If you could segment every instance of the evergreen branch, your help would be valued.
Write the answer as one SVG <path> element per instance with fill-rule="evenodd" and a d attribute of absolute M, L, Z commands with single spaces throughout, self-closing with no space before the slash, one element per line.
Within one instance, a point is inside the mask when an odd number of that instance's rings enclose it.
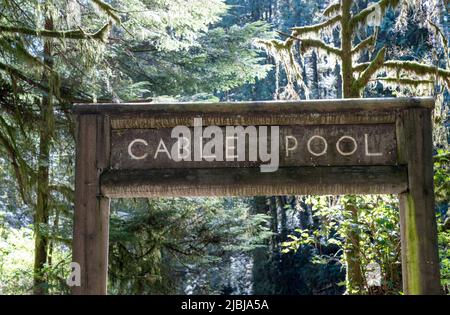
<path fill-rule="evenodd" d="M 341 51 L 340 49 L 327 44 L 320 40 L 312 39 L 302 39 L 286 33 L 279 31 L 275 31 L 279 34 L 287 37 L 290 39 L 299 41 L 301 44 L 301 50 L 305 50 L 313 48 L 324 49 L 327 53 L 331 53 L 337 55 L 337 56 L 341 56 Z"/>
<path fill-rule="evenodd" d="M 312 33 L 310 32 L 316 33 L 325 28 L 331 26 L 335 24 L 339 21 L 341 20 L 341 15 L 337 15 L 333 17 L 321 23 L 320 23 L 313 25 L 298 27 L 291 28 L 294 37 L 297 36 L 307 33 Z"/>
<path fill-rule="evenodd" d="M 68 95 L 70 89 L 66 89 L 61 93 L 57 93 L 51 92 L 49 87 L 29 77 L 25 74 L 19 70 L 11 66 L 4 64 L 0 62 L 0 70 L 4 71 L 14 77 L 23 81 L 47 94 L 51 94 L 62 104 L 74 102 L 80 100 L 74 99 L 70 99 L 66 97 L 62 97 L 56 94 Z M 60 89 L 63 90 L 63 88 Z"/>
<path fill-rule="evenodd" d="M 400 61 L 392 60 L 384 63 L 384 66 L 388 68 L 399 70 L 409 71 L 414 73 L 419 76 L 424 75 L 436 75 L 440 77 L 445 80 L 448 86 L 450 86 L 450 70 L 443 69 L 438 67 L 419 63 L 412 61 Z"/>
<path fill-rule="evenodd" d="M 386 52 L 386 48 L 384 46 L 377 54 L 374 59 L 370 62 L 366 68 L 361 74 L 358 80 L 356 80 L 353 87 L 359 90 L 365 87 L 368 83 L 374 74 L 384 65 L 384 61 Z"/>
<path fill-rule="evenodd" d="M 388 60 L 383 63 L 383 67 L 390 69 L 409 71 L 414 73 L 418 75 L 437 75 L 447 80 L 450 80 L 450 70 L 443 69 L 438 67 L 424 64 L 413 61 Z M 354 70 L 359 72 L 363 71 L 367 67 L 369 63 L 362 63 L 355 66 Z"/>
<path fill-rule="evenodd" d="M 433 27 L 436 33 L 440 36 L 444 47 L 447 48 L 448 44 L 448 41 L 444 33 L 440 27 L 436 24 L 429 20 L 429 24 Z"/>
<path fill-rule="evenodd" d="M 52 191 L 57 192 L 63 195 L 68 201 L 72 201 L 74 197 L 74 190 L 70 187 L 69 186 L 60 184 L 61 185 L 50 185 L 49 188 Z"/>
<path fill-rule="evenodd" d="M 48 93 L 49 91 L 48 87 L 39 82 L 32 79 L 27 76 L 17 69 L 8 65 L 4 64 L 0 62 L 0 70 L 2 70 L 21 80 L 26 82 L 32 86 L 36 87 L 43 91 Z"/>
<path fill-rule="evenodd" d="M 326 16 L 330 16 L 334 13 L 340 10 L 341 6 L 339 2 L 337 2 L 337 3 L 329 5 L 323 12 L 323 15 Z"/>
<path fill-rule="evenodd" d="M 118 14 L 116 13 L 120 12 L 109 4 L 101 0 L 90 0 L 94 3 L 106 14 L 113 19 L 116 23 L 120 25 L 121 24 L 121 20 Z"/>
<path fill-rule="evenodd" d="M 109 23 L 104 25 L 101 29 L 94 33 L 87 33 L 82 30 L 72 30 L 62 31 L 46 30 L 44 29 L 40 30 L 22 27 L 14 26 L 10 26 L 0 25 L 0 33 L 18 33 L 26 35 L 36 36 L 41 37 L 47 37 L 64 39 L 64 38 L 81 40 L 86 39 L 90 39 L 99 40 L 105 42 L 107 41 L 107 37 L 110 30 L 111 25 Z"/>
<path fill-rule="evenodd" d="M 14 146 L 7 138 L 7 137 L 0 132 L 0 143 L 6 150 L 8 155 L 16 177 L 20 195 L 24 203 L 29 204 L 27 205 L 32 205 L 31 198 L 29 194 L 28 183 L 23 173 L 23 167 L 20 167 L 27 164 L 24 161 L 20 159 L 19 155 Z"/>
<path fill-rule="evenodd" d="M 352 54 L 358 53 L 358 52 L 362 50 L 368 46 L 374 45 L 376 37 L 373 35 L 365 39 L 356 45 L 352 50 Z"/>
<path fill-rule="evenodd" d="M 0 47 L 9 52 L 19 59 L 31 65 L 36 65 L 42 67 L 46 70 L 50 72 L 55 72 L 51 69 L 38 58 L 29 53 L 27 49 L 23 46 L 21 42 L 14 42 L 6 37 L 7 38 L 0 38 Z"/>
<path fill-rule="evenodd" d="M 395 83 L 400 83 L 400 84 L 417 86 L 423 84 L 434 84 L 434 80 L 428 79 L 421 80 L 405 78 L 389 77 L 378 77 L 380 78 L 375 78 L 372 80 L 370 81 L 383 81 Z"/>
<path fill-rule="evenodd" d="M 381 8 L 383 14 L 388 6 L 395 7 L 397 6 L 400 0 L 381 0 L 377 2 L 360 11 L 360 12 L 352 17 L 351 22 L 352 27 L 358 26 L 357 25 L 361 22 L 362 22 L 366 20 L 368 16 L 374 12 L 378 6 Z"/>
<path fill-rule="evenodd" d="M 302 39 L 301 42 L 301 49 L 304 50 L 314 48 L 322 49 L 326 51 L 327 53 L 331 53 L 338 56 L 341 56 L 341 50 L 337 48 L 327 44 L 320 40 L 310 39 Z"/>

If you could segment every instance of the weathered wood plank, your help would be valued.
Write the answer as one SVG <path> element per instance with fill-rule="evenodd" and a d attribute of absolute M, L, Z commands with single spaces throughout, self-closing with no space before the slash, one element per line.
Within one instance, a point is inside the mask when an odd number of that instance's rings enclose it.
<path fill-rule="evenodd" d="M 101 178 L 101 188 L 102 194 L 111 198 L 166 196 L 213 196 L 224 195 L 239 196 L 309 194 L 325 195 L 330 194 L 376 194 L 399 193 L 407 190 L 407 174 L 405 168 L 393 166 L 378 166 L 362 167 L 354 166 L 352 167 L 293 167 L 281 168 L 275 173 L 261 173 L 258 168 L 181 169 L 139 170 L 109 171 L 104 172 Z"/>
<path fill-rule="evenodd" d="M 139 128 L 156 128 L 173 127 L 179 125 L 192 126 L 194 117 L 202 117 L 206 125 L 216 125 L 220 126 L 233 125 L 287 125 L 302 124 L 306 125 L 317 124 L 356 124 L 379 123 L 395 123 L 395 111 L 411 108 L 431 108 L 433 104 L 433 98 L 385 98 L 381 99 L 351 99 L 329 100 L 283 101 L 245 102 L 205 103 L 159 103 L 75 104 L 73 108 L 74 113 L 111 115 L 111 128 L 116 129 Z"/>
<path fill-rule="evenodd" d="M 73 108 L 73 112 L 79 114 L 102 114 L 121 115 L 125 113 L 136 113 L 140 114 L 144 112 L 155 113 L 175 113 L 186 114 L 190 112 L 199 113 L 227 113 L 233 115 L 246 113 L 285 113 L 320 112 L 324 113 L 337 111 L 343 113 L 348 111 L 352 112 L 357 111 L 376 111 L 395 110 L 411 108 L 431 108 L 435 105 L 432 97 L 414 97 L 412 98 L 381 98 L 347 99 L 313 100 L 295 101 L 269 101 L 247 102 L 231 102 L 203 103 L 199 102 L 193 103 L 104 103 L 80 104 L 74 104 Z"/>
<path fill-rule="evenodd" d="M 432 145 L 432 132 L 431 111 L 424 109 L 413 109 L 400 113 L 397 124 L 398 154 L 400 163 L 408 164 L 408 191 L 399 194 L 400 206 L 400 221 L 402 248 L 402 263 L 403 289 L 406 294 L 441 294 L 436 220 L 435 213 L 433 176 Z"/>
<path fill-rule="evenodd" d="M 396 149 L 395 124 L 370 125 L 347 125 L 281 126 L 279 132 L 276 159 L 279 159 L 279 166 L 295 166 L 366 165 L 396 165 Z M 244 161 L 226 160 L 226 155 L 237 155 L 236 149 L 237 145 L 234 140 L 227 143 L 226 137 L 227 133 L 225 128 L 221 128 L 223 135 L 219 141 L 223 143 L 219 149 L 220 153 L 214 152 L 221 159 L 217 161 L 207 161 L 203 158 L 198 161 L 194 161 L 194 130 L 190 129 L 189 161 L 174 161 L 170 154 L 172 148 L 176 144 L 177 138 L 171 138 L 172 129 L 168 128 L 160 129 L 136 129 L 112 130 L 111 169 L 118 169 L 189 168 L 241 167 L 254 167 L 268 162 L 261 161 L 258 151 L 260 144 L 258 142 L 259 126 L 255 126 L 252 138 L 245 134 L 245 154 Z M 159 152 L 161 140 L 168 149 L 168 153 Z M 255 154 L 253 161 L 249 155 L 251 142 L 253 146 Z M 203 138 L 202 147 L 211 140 L 210 138 Z"/>
<path fill-rule="evenodd" d="M 335 124 L 354 124 L 395 123 L 395 119 L 396 115 L 395 111 L 376 112 L 370 111 L 359 111 L 343 113 L 339 112 L 329 112 L 318 115 L 316 112 L 289 113 L 280 111 L 278 114 L 268 112 L 262 113 L 257 112 L 253 113 L 242 113 L 238 115 L 234 115 L 221 113 L 185 113 L 181 115 L 170 113 L 156 113 L 126 114 L 111 117 L 111 127 L 114 129 L 140 129 L 173 127 L 181 125 L 186 126 L 193 126 L 194 118 L 201 117 L 205 125 L 229 126 L 233 125 L 302 125 Z"/>
<path fill-rule="evenodd" d="M 109 160 L 108 154 L 109 146 L 109 141 L 105 141 L 107 137 L 108 122 L 96 115 L 82 115 L 77 117 L 76 138 L 76 161 L 75 194 L 74 228 L 73 241 L 73 261 L 79 263 L 81 268 L 81 286 L 72 288 L 73 294 L 106 294 L 108 252 L 109 206 L 109 199 L 100 196 L 100 185 L 99 180 L 101 171 L 108 166 Z"/>

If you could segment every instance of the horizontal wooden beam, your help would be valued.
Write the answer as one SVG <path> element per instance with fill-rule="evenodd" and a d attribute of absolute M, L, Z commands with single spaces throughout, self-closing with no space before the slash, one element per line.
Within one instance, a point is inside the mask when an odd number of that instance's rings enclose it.
<path fill-rule="evenodd" d="M 110 103 L 74 104 L 73 111 L 76 114 L 105 114 L 112 115 L 133 114 L 140 115 L 144 113 L 177 113 L 181 114 L 192 113 L 221 113 L 235 115 L 239 115 L 245 113 L 292 113 L 313 112 L 322 113 L 339 111 L 340 112 L 351 111 L 379 111 L 394 110 L 413 108 L 433 108 L 435 100 L 431 97 L 413 97 L 411 98 L 380 98 L 346 99 L 308 100 L 298 101 L 268 101 L 246 102 L 225 102 L 207 103 L 195 102 L 161 103 Z"/>
<path fill-rule="evenodd" d="M 259 168 L 227 168 L 205 169 L 170 169 L 105 171 L 101 177 L 101 194 L 107 197 L 118 198 L 164 196 L 237 196 L 314 194 L 315 195 L 342 194 L 392 194 L 407 191 L 407 172 L 405 167 L 397 166 L 350 166 L 348 167 L 284 167 L 273 173 L 261 173 Z"/>
<path fill-rule="evenodd" d="M 169 128 L 177 126 L 194 126 L 194 118 L 201 117 L 203 126 L 249 126 L 274 125 L 278 126 L 289 125 L 327 125 L 350 124 L 382 124 L 395 123 L 397 112 L 393 111 L 375 112 L 368 111 L 348 112 L 329 112 L 325 114 L 319 114 L 314 112 L 292 113 L 286 113 L 281 111 L 278 113 L 261 113 L 257 112 L 253 113 L 244 113 L 237 115 L 218 113 L 189 113 L 179 114 L 165 113 L 143 114 L 139 115 L 127 114 L 111 117 L 111 129 L 140 129 Z"/>

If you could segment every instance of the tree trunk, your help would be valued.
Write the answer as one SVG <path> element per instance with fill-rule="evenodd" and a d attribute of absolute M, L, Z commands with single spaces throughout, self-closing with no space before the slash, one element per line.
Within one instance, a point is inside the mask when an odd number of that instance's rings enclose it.
<path fill-rule="evenodd" d="M 271 233 L 272 231 L 273 235 L 271 238 L 270 246 L 271 252 L 272 257 L 277 257 L 279 253 L 279 246 L 278 248 L 279 238 L 278 217 L 278 211 L 276 197 L 271 195 L 270 200 L 270 204 L 269 202 L 271 221 L 270 220 L 271 229 Z"/>
<path fill-rule="evenodd" d="M 50 156 L 50 151 L 53 129 L 53 109 L 51 95 L 43 95 L 41 106 L 41 114 L 39 148 L 37 180 L 37 200 L 34 219 L 35 235 L 34 281 L 33 294 L 46 294 L 44 268 L 47 261 L 47 249 L 48 239 L 46 235 L 49 215 L 49 178 Z M 44 39 L 44 63 L 51 69 L 53 68 L 52 53 L 52 46 L 51 39 Z M 52 85 L 51 74 L 45 71 L 43 76 L 43 80 L 49 87 Z M 53 30 L 53 21 L 50 17 L 45 19 L 45 29 L 49 30 Z"/>
<path fill-rule="evenodd" d="M 363 275 L 361 266 L 360 241 L 358 225 L 358 210 L 355 205 L 352 204 L 352 202 L 348 202 L 345 206 L 345 210 L 351 212 L 351 226 L 350 231 L 347 236 L 345 247 L 345 257 L 347 264 L 346 276 L 347 288 L 347 293 L 352 294 L 359 294 L 363 293 L 365 280 Z"/>
<path fill-rule="evenodd" d="M 252 286 L 252 290 L 254 295 L 266 294 L 270 294 L 270 285 L 268 265 L 269 259 L 269 247 L 266 243 L 265 246 L 258 247 L 253 250 L 253 256 L 252 279 L 253 277 Z M 251 214 L 267 214 L 268 210 L 266 196 L 257 196 L 253 198 L 253 205 L 251 208 Z"/>
<path fill-rule="evenodd" d="M 341 68 L 342 76 L 342 85 L 343 97 L 346 98 L 360 97 L 359 91 L 355 91 L 352 87 L 355 80 L 353 75 L 352 58 L 352 34 L 353 34 L 351 22 L 351 10 L 352 0 L 342 0 L 341 36 L 342 64 Z"/>
<path fill-rule="evenodd" d="M 278 239 L 282 242 L 287 240 L 288 230 L 287 225 L 286 204 L 286 196 L 278 196 L 276 197 L 278 212 L 279 210 L 279 217 L 280 227 L 279 232 L 280 238 Z"/>
<path fill-rule="evenodd" d="M 341 38 L 342 62 L 341 66 L 342 88 L 342 92 L 343 98 L 360 98 L 360 92 L 352 88 L 355 81 L 353 73 L 352 55 L 353 33 L 351 22 L 351 12 L 352 0 L 342 0 L 341 5 L 342 10 L 341 29 Z M 346 245 L 346 251 L 345 255 L 347 264 L 346 273 L 347 292 L 351 294 L 354 293 L 360 293 L 364 286 L 364 280 L 361 268 L 361 262 L 359 250 L 359 235 L 357 229 L 352 229 L 347 236 Z M 356 223 L 358 222 L 358 209 L 349 203 L 344 205 L 346 211 L 351 211 L 352 221 Z"/>

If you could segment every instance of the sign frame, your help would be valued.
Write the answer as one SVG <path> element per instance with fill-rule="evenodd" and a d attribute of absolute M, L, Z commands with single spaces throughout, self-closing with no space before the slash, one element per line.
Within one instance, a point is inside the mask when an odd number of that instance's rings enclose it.
<path fill-rule="evenodd" d="M 73 261 L 79 263 L 81 270 L 81 285 L 72 289 L 73 294 L 107 294 L 107 285 L 110 198 L 167 196 L 266 195 L 299 194 L 399 194 L 403 287 L 405 294 L 441 294 L 434 200 L 432 144 L 432 111 L 434 107 L 434 98 L 410 98 L 391 98 L 247 102 L 209 103 L 134 103 L 74 104 L 73 111 L 76 121 L 76 159 L 73 249 Z M 274 173 L 262 173 L 257 167 L 211 167 L 193 168 L 189 167 L 149 169 L 115 169 L 111 168 L 112 136 L 113 130 L 170 128 L 180 125 L 192 127 L 194 118 L 202 118 L 204 126 L 262 126 L 381 125 L 390 124 L 394 126 L 396 143 L 396 163 L 392 165 L 358 165 L 282 166 Z"/>

